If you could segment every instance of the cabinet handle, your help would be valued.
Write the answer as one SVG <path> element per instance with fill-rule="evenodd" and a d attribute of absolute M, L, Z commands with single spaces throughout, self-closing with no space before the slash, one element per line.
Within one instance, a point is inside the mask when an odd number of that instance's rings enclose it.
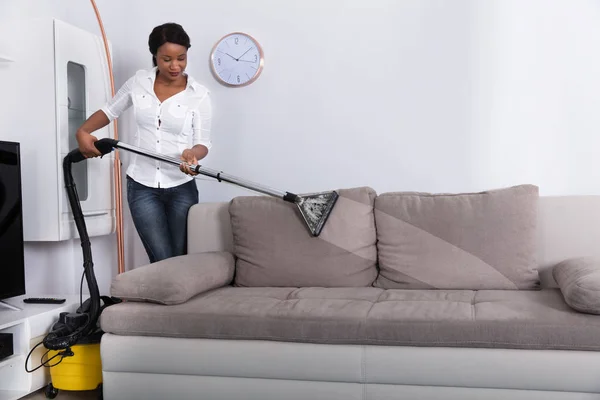
<path fill-rule="evenodd" d="M 97 216 L 106 215 L 109 213 L 107 212 L 93 212 L 89 213 L 83 213 L 84 217 L 93 217 Z"/>

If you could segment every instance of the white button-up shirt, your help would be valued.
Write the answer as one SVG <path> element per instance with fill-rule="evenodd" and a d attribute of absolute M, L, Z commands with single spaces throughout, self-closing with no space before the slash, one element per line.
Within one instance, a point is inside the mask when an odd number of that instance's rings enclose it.
<path fill-rule="evenodd" d="M 135 114 L 136 130 L 132 145 L 178 159 L 184 150 L 199 144 L 211 148 L 210 130 L 211 126 L 211 103 L 208 89 L 198 83 L 188 74 L 186 89 L 161 102 L 153 91 L 157 68 L 149 70 L 140 70 L 123 85 L 112 99 L 101 109 L 111 122 L 117 118 L 127 109 L 133 105 Z M 131 161 L 126 173 L 134 180 L 146 186 L 157 188 L 169 188 L 185 183 L 193 179 L 179 170 L 178 166 L 162 162 L 140 155 L 132 153 Z"/>

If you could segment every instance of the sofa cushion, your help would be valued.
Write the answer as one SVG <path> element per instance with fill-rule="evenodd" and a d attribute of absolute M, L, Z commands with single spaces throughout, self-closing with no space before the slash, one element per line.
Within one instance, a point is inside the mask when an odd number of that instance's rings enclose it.
<path fill-rule="evenodd" d="M 234 259 L 232 254 L 227 252 L 211 252 L 186 255 L 171 258 L 137 268 L 118 275 L 113 279 L 111 286 L 111 295 L 124 300 L 153 302 L 168 305 L 179 304 L 202 292 L 230 284 L 233 278 L 234 270 Z"/>
<path fill-rule="evenodd" d="M 569 304 L 572 308 L 581 312 L 593 314 L 600 314 L 600 259 L 589 257 L 580 257 L 566 260 L 556 265 L 553 269 L 553 276 L 557 282 L 567 304 Z"/>
<path fill-rule="evenodd" d="M 378 196 L 375 202 L 375 215 L 377 228 L 380 274 L 375 283 L 376 287 L 384 288 L 427 289 L 508 289 L 539 289 L 539 279 L 536 260 L 538 187 L 531 185 L 521 185 L 513 187 L 475 193 L 451 194 L 439 194 L 404 192 L 385 193 Z"/>
<path fill-rule="evenodd" d="M 234 242 L 234 251 L 236 258 L 235 286 L 260 287 L 266 286 L 275 287 L 295 286 L 352 287 L 371 285 L 377 276 L 376 258 L 376 237 L 373 207 L 376 194 L 373 189 L 366 187 L 338 190 L 339 197 L 319 237 L 313 237 L 305 225 L 295 205 L 273 197 L 261 196 L 243 196 L 234 198 L 230 204 L 231 223 Z"/>
<path fill-rule="evenodd" d="M 263 288 L 225 287 L 201 294 L 182 304 L 166 307 L 158 304 L 125 302 L 106 308 L 101 315 L 101 327 L 106 332 L 122 335 L 131 335 L 218 339 L 292 341 L 308 343 L 353 344 L 533 349 L 600 350 L 600 317 L 575 311 L 565 303 L 558 288 L 535 291 L 493 290 L 472 291 L 466 290 L 385 290 L 371 287 L 357 288 Z"/>

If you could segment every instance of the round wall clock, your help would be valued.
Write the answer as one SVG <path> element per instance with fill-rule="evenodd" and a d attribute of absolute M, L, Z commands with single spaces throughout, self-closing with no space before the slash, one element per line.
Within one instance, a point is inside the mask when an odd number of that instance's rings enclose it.
<path fill-rule="evenodd" d="M 259 43 L 251 36 L 245 33 L 239 32 L 233 32 L 221 38 L 214 46 L 210 55 L 210 66 L 215 79 L 226 86 L 235 87 L 240 87 L 248 85 L 255 81 L 260 75 L 262 71 L 264 62 L 264 56 L 263 51 Z"/>

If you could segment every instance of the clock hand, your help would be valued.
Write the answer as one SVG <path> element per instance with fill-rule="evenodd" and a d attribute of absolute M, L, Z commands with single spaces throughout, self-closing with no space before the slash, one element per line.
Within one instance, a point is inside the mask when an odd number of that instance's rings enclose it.
<path fill-rule="evenodd" d="M 248 60 L 239 60 L 237 61 L 245 62 L 254 63 L 254 61 Z"/>
<path fill-rule="evenodd" d="M 230 54 L 226 52 L 220 51 L 222 50 L 217 50 L 217 52 L 219 52 L 223 54 L 227 55 L 237 61 L 240 61 L 234 57 Z"/>
<path fill-rule="evenodd" d="M 239 61 L 246 53 L 252 49 L 252 47 L 251 47 L 247 50 L 245 50 L 247 51 L 243 53 L 237 60 Z"/>
<path fill-rule="evenodd" d="M 238 61 L 240 60 L 234 57 L 228 53 L 223 53 L 229 56 L 235 60 Z"/>

